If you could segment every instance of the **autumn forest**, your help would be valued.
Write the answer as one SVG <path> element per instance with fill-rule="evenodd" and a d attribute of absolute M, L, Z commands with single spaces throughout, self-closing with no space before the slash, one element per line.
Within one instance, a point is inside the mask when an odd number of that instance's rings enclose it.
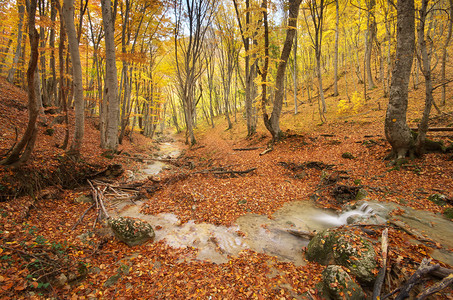
<path fill-rule="evenodd" d="M 453 297 L 453 123 L 452 62 L 453 0 L 186 0 L 0 0 L 0 257 L 0 298 L 109 299 L 352 299 L 445 299 Z"/>

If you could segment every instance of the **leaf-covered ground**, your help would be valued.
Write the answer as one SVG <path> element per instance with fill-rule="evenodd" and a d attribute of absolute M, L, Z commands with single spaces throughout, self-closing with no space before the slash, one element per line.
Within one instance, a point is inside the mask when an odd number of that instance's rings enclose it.
<path fill-rule="evenodd" d="M 30 164 L 18 170 L 1 168 L 2 200 L 0 204 L 0 297 L 4 299 L 29 298 L 100 299 L 291 299 L 320 298 L 317 289 L 324 266 L 309 262 L 303 266 L 280 262 L 273 257 L 247 250 L 223 265 L 193 260 L 197 249 L 173 249 L 161 241 L 131 248 L 108 235 L 95 218 L 96 210 L 89 210 L 82 222 L 73 230 L 75 224 L 91 204 L 74 201 L 78 196 L 89 192 L 89 187 L 81 183 L 70 187 L 62 184 L 80 177 L 80 166 L 85 166 L 84 173 L 95 172 L 112 163 L 121 163 L 125 169 L 135 172 L 143 166 L 127 157 L 136 153 L 150 157 L 159 145 L 136 134 L 119 149 L 128 155 L 120 155 L 111 160 L 102 156 L 94 119 L 88 119 L 84 149 L 84 162 L 62 170 L 66 164 L 64 152 L 55 146 L 63 140 L 64 128 L 56 128 L 53 136 L 43 135 L 47 128 L 40 125 L 37 146 Z M 452 205 L 441 206 L 426 199 L 433 193 L 443 193 L 451 198 L 453 189 L 453 171 L 452 154 L 428 154 L 424 157 L 410 161 L 397 170 L 387 165 L 383 159 L 390 149 L 383 134 L 383 110 L 377 110 L 376 101 L 372 101 L 356 116 L 329 116 L 329 122 L 318 126 L 312 115 L 284 116 L 282 128 L 293 128 L 286 139 L 276 144 L 271 152 L 261 156 L 269 141 L 269 135 L 262 129 L 252 138 L 246 139 L 243 124 L 236 123 L 233 130 L 228 131 L 220 119 L 213 130 L 200 124 L 197 132 L 198 144 L 190 149 L 179 142 L 185 153 L 174 166 L 159 175 L 162 186 L 157 192 L 148 191 L 143 213 L 173 212 L 184 222 L 191 220 L 229 226 L 238 217 L 247 213 L 271 215 L 289 201 L 314 199 L 319 207 L 340 208 L 332 196 L 328 180 L 340 177 L 338 183 L 363 186 L 371 199 L 394 202 L 419 209 L 440 213 Z M 416 269 L 419 262 L 438 246 L 413 243 L 413 237 L 390 226 L 389 274 L 384 288 L 387 292 L 396 287 Z M 20 136 L 26 119 L 25 94 L 2 81 L 0 85 L 1 151 L 7 151 L 15 139 L 15 126 Z M 33 187 L 42 185 L 43 190 L 32 197 L 22 195 L 24 181 L 12 179 L 38 173 Z M 452 114 L 447 114 L 431 121 L 446 126 L 453 124 Z M 329 168 L 291 168 L 308 162 L 329 165 Z M 374 242 L 376 254 L 380 254 L 379 234 L 383 228 L 375 228 L 377 235 L 368 237 Z M 243 175 L 215 174 L 218 170 L 243 171 L 257 168 Z M 438 133 L 429 137 L 451 142 L 452 135 Z M 452 297 L 449 289 L 434 297 L 441 299 Z M 354 159 L 342 158 L 345 151 L 353 155 Z M 250 151 L 232 150 L 240 148 L 258 148 Z M 300 109 L 311 110 L 308 102 Z M 155 182 L 157 178 L 149 178 L 148 183 Z M 124 174 L 118 181 L 127 180 Z"/>

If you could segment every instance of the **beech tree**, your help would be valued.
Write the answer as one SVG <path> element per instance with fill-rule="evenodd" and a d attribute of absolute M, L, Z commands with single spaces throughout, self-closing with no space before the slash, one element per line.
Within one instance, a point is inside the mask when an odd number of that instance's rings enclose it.
<path fill-rule="evenodd" d="M 38 50 L 39 38 L 39 34 L 35 27 L 35 17 L 37 5 L 37 0 L 31 0 L 28 9 L 28 26 L 30 46 L 30 58 L 27 72 L 28 94 L 28 116 L 29 118 L 27 126 L 23 136 L 19 142 L 15 145 L 7 158 L 0 162 L 1 164 L 6 165 L 20 164 L 28 160 L 33 150 L 37 135 L 36 123 L 39 113 L 39 102 L 35 94 L 35 90 L 34 86 L 35 82 L 35 71 L 37 67 L 38 59 L 39 55 Z"/>
<path fill-rule="evenodd" d="M 256 89 L 254 83 L 257 73 L 257 60 L 255 59 L 256 55 L 249 54 L 253 43 L 253 37 L 256 35 L 257 25 L 252 22 L 251 9 L 250 0 L 245 0 L 245 8 L 242 13 L 239 8 L 239 4 L 237 0 L 233 0 L 234 5 L 240 31 L 245 51 L 245 106 L 248 137 L 256 133 L 257 120 L 256 115 L 256 110 L 254 106 L 254 100 L 256 96 Z"/>
<path fill-rule="evenodd" d="M 74 0 L 64 0 L 63 9 L 63 15 L 68 38 L 69 49 L 71 57 L 73 78 L 74 99 L 75 107 L 75 128 L 74 139 L 70 151 L 75 155 L 79 157 L 84 135 L 85 117 L 85 103 L 83 93 L 83 85 L 82 70 L 79 49 L 79 43 L 75 27 L 74 18 Z"/>
<path fill-rule="evenodd" d="M 19 20 L 17 34 L 17 42 L 13 63 L 8 73 L 7 80 L 8 82 L 12 83 L 14 79 L 14 75 L 16 71 L 16 67 L 18 63 L 19 59 L 21 55 L 23 29 L 22 31 L 25 8 L 24 4 L 19 2 L 18 5 L 19 16 Z"/>
<path fill-rule="evenodd" d="M 212 22 L 215 1 L 207 0 L 196 1 L 194 0 L 187 0 L 185 4 L 180 0 L 175 0 L 175 14 L 176 24 L 174 41 L 175 45 L 175 54 L 177 74 L 176 75 L 178 86 L 178 93 L 183 105 L 186 127 L 186 143 L 190 143 L 190 145 L 194 145 L 196 141 L 194 134 L 194 119 L 197 102 L 200 98 L 196 98 L 196 90 L 198 82 L 205 68 L 203 61 L 203 44 L 205 40 L 207 30 Z"/>
<path fill-rule="evenodd" d="M 408 103 L 408 88 L 415 47 L 415 33 L 414 0 L 397 0 L 397 42 L 394 66 L 392 76 L 389 93 L 389 100 L 385 120 L 385 134 L 388 141 L 392 147 L 392 151 L 397 160 L 403 159 L 413 147 L 414 141 L 406 120 L 406 116 Z"/>
<path fill-rule="evenodd" d="M 322 76 L 321 68 L 321 64 L 323 29 L 325 4 L 325 0 L 310 0 L 306 2 L 310 13 L 310 19 L 313 26 L 313 31 L 308 30 L 312 44 L 314 49 L 316 61 L 316 71 L 318 82 L 318 88 L 320 103 L 318 103 L 320 107 L 319 108 L 320 117 L 324 122 L 325 118 L 324 115 L 327 110 L 326 105 L 324 94 Z M 304 18 L 308 29 L 310 24 L 304 9 Z"/>
<path fill-rule="evenodd" d="M 118 117 L 119 109 L 118 86 L 115 45 L 114 36 L 114 17 L 112 13 L 110 0 L 101 0 L 103 22 L 105 34 L 105 47 L 106 57 L 105 78 L 104 101 L 106 105 L 106 110 L 102 116 L 101 114 L 101 129 L 105 127 L 105 132 L 101 131 L 101 146 L 110 150 L 116 151 L 118 144 Z"/>
<path fill-rule="evenodd" d="M 288 17 L 288 22 L 286 32 L 286 36 L 281 53 L 277 70 L 275 87 L 276 89 L 273 101 L 273 109 L 270 118 L 266 112 L 264 112 L 263 117 L 264 123 L 266 127 L 271 134 L 274 141 L 279 140 L 282 134 L 279 123 L 282 109 L 284 94 L 284 80 L 287 63 L 291 50 L 296 32 L 297 24 L 297 19 L 299 12 L 299 8 L 302 0 L 289 0 L 288 7 L 289 12 Z"/>

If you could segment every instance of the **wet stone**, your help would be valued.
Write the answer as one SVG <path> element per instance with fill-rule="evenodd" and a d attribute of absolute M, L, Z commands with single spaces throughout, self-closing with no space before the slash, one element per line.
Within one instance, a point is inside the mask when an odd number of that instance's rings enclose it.
<path fill-rule="evenodd" d="M 323 284 L 325 290 L 331 298 L 336 300 L 345 299 L 356 300 L 365 299 L 365 295 L 362 289 L 349 275 L 341 266 L 335 265 L 330 265 L 322 272 Z"/>
<path fill-rule="evenodd" d="M 376 267 L 376 256 L 371 243 L 363 238 L 350 232 L 346 232 L 339 230 L 324 230 L 317 234 L 310 242 L 307 247 L 306 258 L 311 261 L 315 261 L 324 265 L 335 264 L 343 266 L 349 269 L 354 276 L 361 282 L 370 283 L 375 279 L 374 271 Z"/>
<path fill-rule="evenodd" d="M 147 223 L 137 219 L 126 217 L 120 217 L 109 220 L 109 224 L 116 237 L 123 242 L 130 246 L 135 246 L 140 245 L 148 241 L 154 239 L 155 235 L 154 231 L 151 225 Z"/>

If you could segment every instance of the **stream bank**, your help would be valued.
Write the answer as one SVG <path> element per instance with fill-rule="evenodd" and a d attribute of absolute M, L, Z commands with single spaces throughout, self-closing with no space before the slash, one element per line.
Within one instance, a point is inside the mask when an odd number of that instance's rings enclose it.
<path fill-rule="evenodd" d="M 453 249 L 453 223 L 445 219 L 441 215 L 414 209 L 393 203 L 385 203 L 369 200 L 362 201 L 352 207 L 347 207 L 340 212 L 319 208 L 311 201 L 294 201 L 286 203 L 271 216 L 249 213 L 239 217 L 234 221 L 233 226 L 228 227 L 190 220 L 184 223 L 173 213 L 162 213 L 154 215 L 141 214 L 142 207 L 148 207 L 146 201 L 138 202 L 133 205 L 127 202 L 120 203 L 112 209 L 112 216 L 118 216 L 138 218 L 150 223 L 156 230 L 156 241 L 164 240 L 168 245 L 177 248 L 198 248 L 197 260 L 204 261 L 211 261 L 218 264 L 228 262 L 231 256 L 236 256 L 242 251 L 247 249 L 277 257 L 281 262 L 291 262 L 297 265 L 305 265 L 302 249 L 307 246 L 309 240 L 294 236 L 287 230 L 315 232 L 352 223 L 386 224 L 388 222 L 402 222 L 408 226 L 418 230 L 430 239 L 438 242 L 442 249 L 436 249 L 431 253 L 432 257 L 453 266 L 453 253 L 447 249 Z M 159 144 L 159 149 L 155 156 L 156 160 L 151 161 L 141 172 L 144 177 L 158 175 L 161 171 L 171 167 L 164 161 L 175 159 L 181 155 L 180 148 L 172 141 L 166 141 Z M 389 215 L 392 210 L 402 212 L 396 216 Z M 416 244 L 420 242 L 413 238 L 412 243 Z"/>

